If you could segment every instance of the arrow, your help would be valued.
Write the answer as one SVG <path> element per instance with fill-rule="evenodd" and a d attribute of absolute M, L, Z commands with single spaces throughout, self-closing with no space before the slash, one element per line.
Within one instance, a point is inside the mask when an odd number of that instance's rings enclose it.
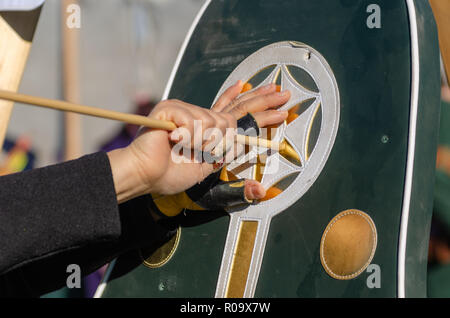
<path fill-rule="evenodd" d="M 174 131 L 177 127 L 173 122 L 169 121 L 154 119 L 144 116 L 113 111 L 95 107 L 77 104 L 59 100 L 50 99 L 17 93 L 5 90 L 0 90 L 0 99 L 2 99 L 19 103 L 53 109 L 63 111 L 76 113 L 90 116 L 120 121 L 125 123 L 148 127 L 154 129 L 160 129 L 170 131 Z M 236 142 L 242 144 L 272 149 L 282 152 L 286 152 L 295 156 L 298 156 L 296 154 L 285 141 L 280 143 L 266 139 L 242 135 L 236 135 Z"/>

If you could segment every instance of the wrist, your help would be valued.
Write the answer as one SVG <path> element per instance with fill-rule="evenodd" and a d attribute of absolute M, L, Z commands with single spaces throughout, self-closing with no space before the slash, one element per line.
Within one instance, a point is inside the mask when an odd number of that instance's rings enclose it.
<path fill-rule="evenodd" d="M 111 151 L 107 153 L 110 163 L 113 178 L 117 201 L 120 204 L 129 200 L 147 193 L 146 185 L 142 182 L 138 172 L 136 160 L 128 148 L 122 148 Z"/>

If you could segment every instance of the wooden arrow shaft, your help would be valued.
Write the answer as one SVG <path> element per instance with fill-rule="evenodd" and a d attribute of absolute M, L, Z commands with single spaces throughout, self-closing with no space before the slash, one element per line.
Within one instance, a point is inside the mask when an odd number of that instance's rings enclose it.
<path fill-rule="evenodd" d="M 156 129 L 173 130 L 177 128 L 175 124 L 169 121 L 156 120 L 143 116 L 118 112 L 94 107 L 76 104 L 64 101 L 50 99 L 16 93 L 3 90 L 0 90 L 0 99 L 3 99 L 15 102 L 53 109 L 81 114 L 125 122 L 131 124 L 140 125 Z"/>
<path fill-rule="evenodd" d="M 155 129 L 161 129 L 171 131 L 178 127 L 171 121 L 158 120 L 143 116 L 108 110 L 90 106 L 81 105 L 64 101 L 50 99 L 22 94 L 4 90 L 0 90 L 0 99 L 31 105 L 58 110 L 86 115 L 114 120 Z M 237 143 L 281 150 L 285 148 L 285 144 L 275 142 L 265 139 L 240 135 L 239 134 L 236 138 Z"/>

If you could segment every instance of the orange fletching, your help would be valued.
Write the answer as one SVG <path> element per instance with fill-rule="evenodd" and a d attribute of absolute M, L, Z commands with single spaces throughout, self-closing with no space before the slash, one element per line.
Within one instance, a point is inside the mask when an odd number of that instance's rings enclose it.
<path fill-rule="evenodd" d="M 266 192 L 266 196 L 262 199 L 259 201 L 266 201 L 274 198 L 283 192 L 282 191 L 282 190 L 276 187 L 270 187 Z"/>
<path fill-rule="evenodd" d="M 252 84 L 248 83 L 245 83 L 242 89 L 241 94 L 251 90 L 253 88 Z"/>
<path fill-rule="evenodd" d="M 295 120 L 295 119 L 299 117 L 299 115 L 295 113 L 289 113 L 287 118 L 286 121 L 288 124 Z"/>

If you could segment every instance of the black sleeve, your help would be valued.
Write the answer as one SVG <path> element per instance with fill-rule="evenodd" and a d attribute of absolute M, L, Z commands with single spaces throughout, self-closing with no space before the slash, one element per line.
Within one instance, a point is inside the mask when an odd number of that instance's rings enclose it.
<path fill-rule="evenodd" d="M 165 241 L 172 233 L 167 229 L 155 223 L 146 207 L 145 197 L 136 198 L 121 205 L 117 204 L 109 160 L 106 153 L 101 152 L 68 162 L 26 172 L 0 177 L 0 243 L 0 296 L 38 296 L 64 286 L 69 275 L 66 271 L 68 265 L 75 264 L 80 265 L 82 275 L 87 275 L 119 255 L 127 251 Z"/>

